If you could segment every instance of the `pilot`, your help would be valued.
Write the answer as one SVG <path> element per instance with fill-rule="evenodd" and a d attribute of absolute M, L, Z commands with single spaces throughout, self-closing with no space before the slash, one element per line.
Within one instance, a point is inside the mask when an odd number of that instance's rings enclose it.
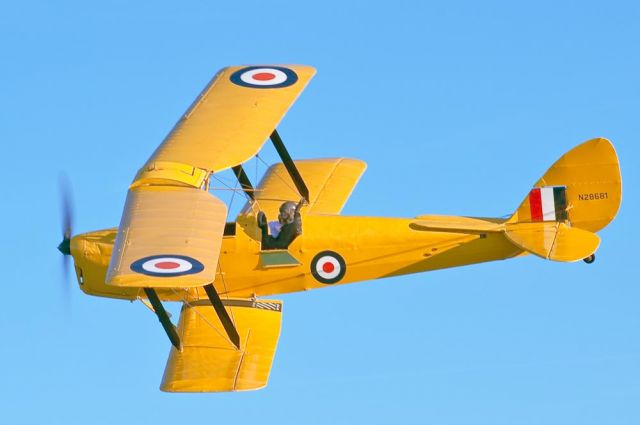
<path fill-rule="evenodd" d="M 297 204 L 291 201 L 284 202 L 280 207 L 279 211 L 278 220 L 267 223 L 267 219 L 265 213 L 261 211 L 257 215 L 258 224 L 262 232 L 262 250 L 287 249 L 291 242 L 302 233 L 302 225 L 301 221 L 300 210 L 304 202 L 304 199 Z"/>

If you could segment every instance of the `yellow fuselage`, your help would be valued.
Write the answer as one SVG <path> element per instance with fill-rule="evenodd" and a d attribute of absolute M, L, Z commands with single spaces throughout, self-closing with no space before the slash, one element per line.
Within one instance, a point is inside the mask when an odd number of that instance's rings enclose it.
<path fill-rule="evenodd" d="M 416 219 L 308 215 L 303 218 L 303 233 L 289 246 L 288 253 L 300 263 L 296 265 L 265 266 L 261 258 L 259 230 L 253 217 L 242 217 L 236 226 L 236 235 L 224 236 L 217 275 L 214 284 L 219 294 L 235 298 L 247 298 L 294 292 L 336 285 L 509 258 L 524 253 L 501 233 L 464 233 L 420 230 L 411 225 Z M 145 298 L 141 288 L 123 288 L 105 284 L 105 278 L 117 229 L 113 228 L 79 235 L 72 238 L 72 251 L 81 288 L 86 294 L 125 299 Z M 334 251 L 344 259 L 345 275 L 336 283 L 323 283 L 311 274 L 311 265 L 315 256 L 322 251 Z M 192 289 L 158 289 L 159 296 L 165 301 L 176 301 L 206 299 L 204 291 L 198 288 Z"/>

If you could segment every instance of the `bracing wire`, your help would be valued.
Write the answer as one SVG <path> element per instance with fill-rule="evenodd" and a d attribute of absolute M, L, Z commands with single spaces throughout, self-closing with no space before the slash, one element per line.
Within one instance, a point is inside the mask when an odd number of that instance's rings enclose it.
<path fill-rule="evenodd" d="M 229 211 L 231 211 L 232 207 L 237 191 L 237 187 L 239 183 L 240 182 L 236 179 L 233 192 L 229 203 L 228 210 Z M 227 217 L 227 221 L 229 221 L 229 217 Z M 244 194 L 244 191 L 243 192 Z"/>
<path fill-rule="evenodd" d="M 276 176 L 290 189 L 299 195 L 302 196 L 296 187 L 291 185 L 289 180 L 282 176 L 282 174 L 278 172 L 275 172 Z M 258 155 L 256 155 L 256 159 L 257 157 L 265 166 L 269 167 L 269 165 Z M 287 199 L 283 199 L 283 201 L 287 201 Z"/>
<path fill-rule="evenodd" d="M 178 293 L 175 288 L 170 288 L 177 296 L 181 298 L 184 304 L 193 309 L 194 312 L 212 329 L 220 336 L 228 341 L 228 342 L 232 343 L 227 334 L 222 332 L 205 316 L 201 312 L 196 309 L 194 305 L 187 300 L 187 298 Z"/>

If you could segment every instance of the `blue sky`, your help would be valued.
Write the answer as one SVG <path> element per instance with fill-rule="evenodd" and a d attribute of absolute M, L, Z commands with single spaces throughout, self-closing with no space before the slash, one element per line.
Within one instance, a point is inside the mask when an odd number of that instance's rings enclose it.
<path fill-rule="evenodd" d="M 0 423 L 114 424 L 188 421 L 331 424 L 371 423 L 506 424 L 636 424 L 640 422 L 640 289 L 637 283 L 637 244 L 640 83 L 640 7 L 634 2 L 333 2 L 124 2 L 5 2 L 0 17 L 0 129 L 3 151 L 2 254 L 4 270 L 0 354 L 3 378 L 0 393 Z M 315 66 L 319 72 L 279 127 L 294 158 L 347 156 L 365 160 L 370 166 L 343 212 L 352 215 L 411 216 L 428 213 L 499 216 L 511 213 L 537 178 L 565 151 L 591 137 L 604 136 L 613 140 L 621 160 L 624 185 L 623 205 L 616 220 L 600 234 L 603 240 L 595 265 L 548 263 L 532 257 L 283 296 L 285 303 L 283 329 L 268 388 L 254 393 L 177 395 L 157 390 L 170 345 L 156 320 L 142 304 L 87 297 L 74 284 L 67 312 L 61 292 L 60 221 L 57 176 L 64 169 L 73 183 L 77 233 L 117 225 L 130 180 L 213 74 L 225 65 L 253 63 L 301 63 Z M 276 160 L 271 148 L 266 149 L 265 160 Z"/>

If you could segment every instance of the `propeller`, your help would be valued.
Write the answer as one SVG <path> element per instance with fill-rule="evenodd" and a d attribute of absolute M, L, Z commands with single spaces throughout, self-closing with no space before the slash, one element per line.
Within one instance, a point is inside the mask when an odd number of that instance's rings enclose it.
<path fill-rule="evenodd" d="M 61 175 L 59 179 L 59 187 L 61 198 L 61 205 L 62 227 L 63 239 L 57 248 L 63 255 L 62 259 L 63 281 L 62 280 L 64 294 L 67 300 L 69 297 L 69 264 L 71 260 L 71 248 L 70 246 L 72 234 L 73 220 L 73 206 L 71 188 L 70 184 L 66 175 Z"/>

